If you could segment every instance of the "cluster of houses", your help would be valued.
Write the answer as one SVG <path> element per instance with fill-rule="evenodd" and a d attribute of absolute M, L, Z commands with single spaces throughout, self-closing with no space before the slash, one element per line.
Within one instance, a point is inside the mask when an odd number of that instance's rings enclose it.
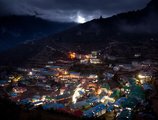
<path fill-rule="evenodd" d="M 137 104 L 144 102 L 145 98 L 143 97 L 145 96 L 144 91 L 147 90 L 152 90 L 152 85 L 150 85 L 152 78 L 152 72 L 145 69 L 146 68 L 151 67 L 151 63 L 141 62 L 142 63 L 134 62 L 130 64 L 121 64 L 109 65 L 109 71 L 105 71 L 102 76 L 102 80 L 97 74 L 82 74 L 78 72 L 74 71 L 70 71 L 69 68 L 74 65 L 73 59 L 78 59 L 80 64 L 102 64 L 100 57 L 99 51 L 92 51 L 91 54 L 82 55 L 71 52 L 70 57 L 73 61 L 66 61 L 62 60 L 54 61 L 49 61 L 48 64 L 41 68 L 34 68 L 28 69 L 18 68 L 18 71 L 20 71 L 21 75 L 16 77 L 10 77 L 10 80 L 0 80 L 0 87 L 4 88 L 8 86 L 12 87 L 11 91 L 8 94 L 10 99 L 17 102 L 17 104 L 24 105 L 30 110 L 34 109 L 40 105 L 44 110 L 48 110 L 52 109 L 57 110 L 62 110 L 66 111 L 70 113 L 74 113 L 79 110 L 80 116 L 87 117 L 98 117 L 105 114 L 106 112 L 110 112 L 114 111 L 117 113 L 116 117 L 127 118 L 131 118 L 132 114 L 131 114 Z M 118 77 L 115 78 L 116 74 Z M 115 82 L 114 77 L 116 80 Z"/>
<path fill-rule="evenodd" d="M 72 52 L 74 53 L 71 52 L 69 56 L 70 56 L 71 59 L 78 59 L 81 65 L 82 64 L 101 64 L 102 62 L 100 58 L 100 54 L 99 51 L 93 51 L 89 54 L 79 54 Z"/>

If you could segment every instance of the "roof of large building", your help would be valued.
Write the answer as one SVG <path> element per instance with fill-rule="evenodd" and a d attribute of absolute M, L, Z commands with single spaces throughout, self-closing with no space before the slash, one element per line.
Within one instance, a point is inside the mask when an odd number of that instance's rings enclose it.
<path fill-rule="evenodd" d="M 106 107 L 104 104 L 100 104 L 98 105 L 93 107 L 88 110 L 87 110 L 83 112 L 84 116 L 88 117 L 92 117 L 96 115 L 95 114 L 107 108 Z"/>
<path fill-rule="evenodd" d="M 45 109 L 52 109 L 50 108 L 56 109 L 60 109 L 66 107 L 62 104 L 56 103 L 52 103 L 48 104 L 45 104 L 43 107 L 43 109 L 47 110 Z"/>

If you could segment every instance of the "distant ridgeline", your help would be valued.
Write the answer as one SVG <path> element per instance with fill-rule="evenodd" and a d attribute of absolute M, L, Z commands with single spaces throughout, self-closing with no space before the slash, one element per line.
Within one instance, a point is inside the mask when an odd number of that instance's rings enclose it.
<path fill-rule="evenodd" d="M 75 25 L 75 23 L 66 23 L 54 22 L 41 19 L 34 16 L 2 16 L 4 17 L 0 17 L 0 51 L 5 50 L 6 50 L 9 48 L 15 47 L 18 44 L 29 42 L 29 41 L 41 39 L 41 38 L 46 37 L 51 34 L 57 33 L 67 29 Z"/>

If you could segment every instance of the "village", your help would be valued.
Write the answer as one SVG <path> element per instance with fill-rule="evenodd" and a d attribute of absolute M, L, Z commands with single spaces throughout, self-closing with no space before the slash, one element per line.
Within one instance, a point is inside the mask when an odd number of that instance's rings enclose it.
<path fill-rule="evenodd" d="M 130 63 L 118 63 L 116 62 L 112 64 L 107 62 L 102 56 L 99 51 L 93 51 L 88 54 L 80 54 L 73 52 L 69 52 L 67 56 L 67 60 L 62 60 L 50 61 L 42 67 L 38 68 L 17 68 L 16 72 L 8 76 L 4 80 L 0 80 L 1 97 L 8 97 L 9 100 L 14 102 L 19 105 L 28 110 L 33 110 L 40 106 L 41 106 L 43 110 L 48 110 L 53 109 L 58 111 L 62 111 L 75 116 L 87 118 L 96 118 L 108 114 L 112 114 L 112 117 L 118 119 L 132 119 L 134 113 L 143 111 L 149 104 L 147 100 L 153 92 L 155 88 L 155 80 L 154 76 L 158 63 L 149 61 L 133 61 Z M 111 56 L 107 58 L 112 59 Z"/>

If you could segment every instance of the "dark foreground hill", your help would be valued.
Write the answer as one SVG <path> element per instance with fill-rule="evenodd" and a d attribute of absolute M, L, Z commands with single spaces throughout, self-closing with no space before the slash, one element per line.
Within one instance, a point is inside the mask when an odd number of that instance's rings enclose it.
<path fill-rule="evenodd" d="M 19 106 L 18 106 L 14 103 L 13 103 L 6 99 L 1 99 L 0 97 L 0 106 L 1 118 L 5 119 L 6 120 L 72 120 L 76 119 L 77 120 L 81 120 L 81 119 L 65 113 L 61 112 L 53 111 L 55 110 L 49 111 L 45 111 L 41 109 L 43 108 L 40 108 L 36 110 L 29 111 L 24 109 Z"/>

